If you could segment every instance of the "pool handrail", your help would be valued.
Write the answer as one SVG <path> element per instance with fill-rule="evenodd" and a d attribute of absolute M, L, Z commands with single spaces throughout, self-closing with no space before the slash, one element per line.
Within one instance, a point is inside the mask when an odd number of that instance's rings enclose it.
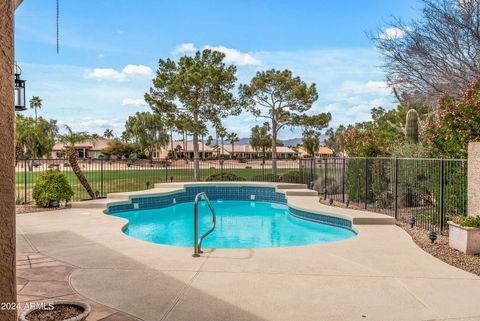
<path fill-rule="evenodd" d="M 196 195 L 194 203 L 194 252 L 193 257 L 199 257 L 202 252 L 201 247 L 203 239 L 207 236 L 215 229 L 216 225 L 216 215 L 213 207 L 206 193 L 205 192 L 201 192 Z M 212 214 L 212 225 L 210 229 L 206 232 L 198 240 L 198 204 L 202 199 L 206 202 Z"/>

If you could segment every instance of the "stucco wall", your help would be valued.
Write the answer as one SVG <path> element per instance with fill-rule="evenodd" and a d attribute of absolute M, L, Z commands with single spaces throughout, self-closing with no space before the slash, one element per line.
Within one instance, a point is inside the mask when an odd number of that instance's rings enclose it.
<path fill-rule="evenodd" d="M 480 215 L 480 141 L 475 143 L 470 143 L 468 150 L 468 215 Z"/>
<path fill-rule="evenodd" d="M 14 161 L 14 78 L 13 74 L 14 56 L 14 49 L 13 34 L 14 30 L 13 11 L 13 0 L 0 0 L 0 118 L 1 122 L 0 131 L 0 248 L 0 301 L 5 302 L 16 302 L 15 265 L 15 178 Z M 4 310 L 0 309 L 0 320 L 4 321 L 16 320 L 16 310 Z"/>

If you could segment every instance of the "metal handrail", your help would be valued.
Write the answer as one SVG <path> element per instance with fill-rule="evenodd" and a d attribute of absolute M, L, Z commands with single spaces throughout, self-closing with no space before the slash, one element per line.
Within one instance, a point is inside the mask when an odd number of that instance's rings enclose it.
<path fill-rule="evenodd" d="M 212 205 L 208 197 L 205 192 L 201 192 L 196 195 L 194 203 L 194 252 L 193 257 L 199 257 L 202 252 L 201 247 L 203 239 L 211 233 L 215 229 L 216 225 L 216 215 Z M 198 204 L 201 199 L 205 200 L 212 213 L 212 227 L 200 237 L 200 241 L 198 238 Z"/>

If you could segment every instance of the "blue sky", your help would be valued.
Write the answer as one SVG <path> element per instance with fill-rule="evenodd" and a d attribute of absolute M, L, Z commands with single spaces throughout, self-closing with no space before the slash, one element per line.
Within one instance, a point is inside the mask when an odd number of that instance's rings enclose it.
<path fill-rule="evenodd" d="M 226 52 L 228 62 L 238 66 L 238 83 L 246 83 L 257 71 L 271 68 L 290 69 L 307 82 L 316 82 L 320 98 L 312 108 L 311 113 L 330 111 L 333 116 L 332 126 L 369 119 L 369 110 L 374 107 L 394 108 L 395 102 L 384 82 L 385 77 L 379 66 L 383 63 L 366 34 L 381 28 L 393 15 L 408 19 L 414 17 L 420 5 L 414 0 L 394 1 L 373 0 L 315 1 L 264 1 L 258 0 L 226 1 L 200 1 L 196 0 L 168 1 L 95 0 L 73 1 L 60 0 L 60 54 L 56 55 L 55 0 L 25 0 L 16 13 L 16 58 L 23 71 L 23 76 L 27 81 L 27 96 L 38 95 L 43 99 L 42 116 L 57 119 L 60 124 L 70 124 L 74 129 L 102 133 L 107 128 L 112 128 L 119 135 L 127 117 L 137 111 L 149 111 L 149 107 L 144 105 L 143 94 L 148 90 L 159 58 L 177 58 L 184 54 L 191 54 L 193 50 L 210 47 Z M 250 129 L 257 121 L 251 116 L 245 113 L 238 117 L 224 120 L 226 127 L 244 137 L 248 136 Z M 286 130 L 281 133 L 281 138 L 300 136 L 300 130 Z"/>

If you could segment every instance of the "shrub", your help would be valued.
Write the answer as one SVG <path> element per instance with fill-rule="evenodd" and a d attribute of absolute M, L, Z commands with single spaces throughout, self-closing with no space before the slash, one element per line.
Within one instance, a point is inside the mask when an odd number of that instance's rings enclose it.
<path fill-rule="evenodd" d="M 332 195 L 340 193 L 341 189 L 340 183 L 333 177 L 327 176 L 326 180 L 323 177 L 316 180 L 313 186 L 313 190 L 314 190 L 322 194 L 325 192 L 324 190 L 326 186 L 326 189 L 327 195 Z"/>
<path fill-rule="evenodd" d="M 318 176 L 317 174 L 313 174 L 313 177 L 310 172 L 305 173 L 301 173 L 298 171 L 292 171 L 285 173 L 283 176 L 283 181 L 286 183 L 305 183 L 305 180 L 309 185 L 310 181 L 314 181 L 317 180 Z"/>
<path fill-rule="evenodd" d="M 480 228 L 480 216 L 457 216 L 453 218 L 452 219 L 453 222 L 458 224 L 463 227 L 467 227 Z"/>
<path fill-rule="evenodd" d="M 253 181 L 257 181 L 274 182 L 279 182 L 283 181 L 283 177 L 280 175 L 275 175 L 271 173 L 267 173 L 265 174 L 260 174 L 253 177 L 252 178 Z"/>
<path fill-rule="evenodd" d="M 206 181 L 245 181 L 246 179 L 233 173 L 228 172 L 224 172 L 222 173 L 216 173 L 211 175 L 206 178 Z"/>
<path fill-rule="evenodd" d="M 35 186 L 33 190 L 33 197 L 38 207 L 47 207 L 51 206 L 53 202 L 58 202 L 63 200 L 67 201 L 71 200 L 71 199 L 74 194 L 72 189 L 65 175 L 58 170 L 47 170 L 40 175 L 37 180 Z"/>
<path fill-rule="evenodd" d="M 243 158 L 240 158 L 238 159 L 239 163 L 247 163 L 247 160 Z"/>

